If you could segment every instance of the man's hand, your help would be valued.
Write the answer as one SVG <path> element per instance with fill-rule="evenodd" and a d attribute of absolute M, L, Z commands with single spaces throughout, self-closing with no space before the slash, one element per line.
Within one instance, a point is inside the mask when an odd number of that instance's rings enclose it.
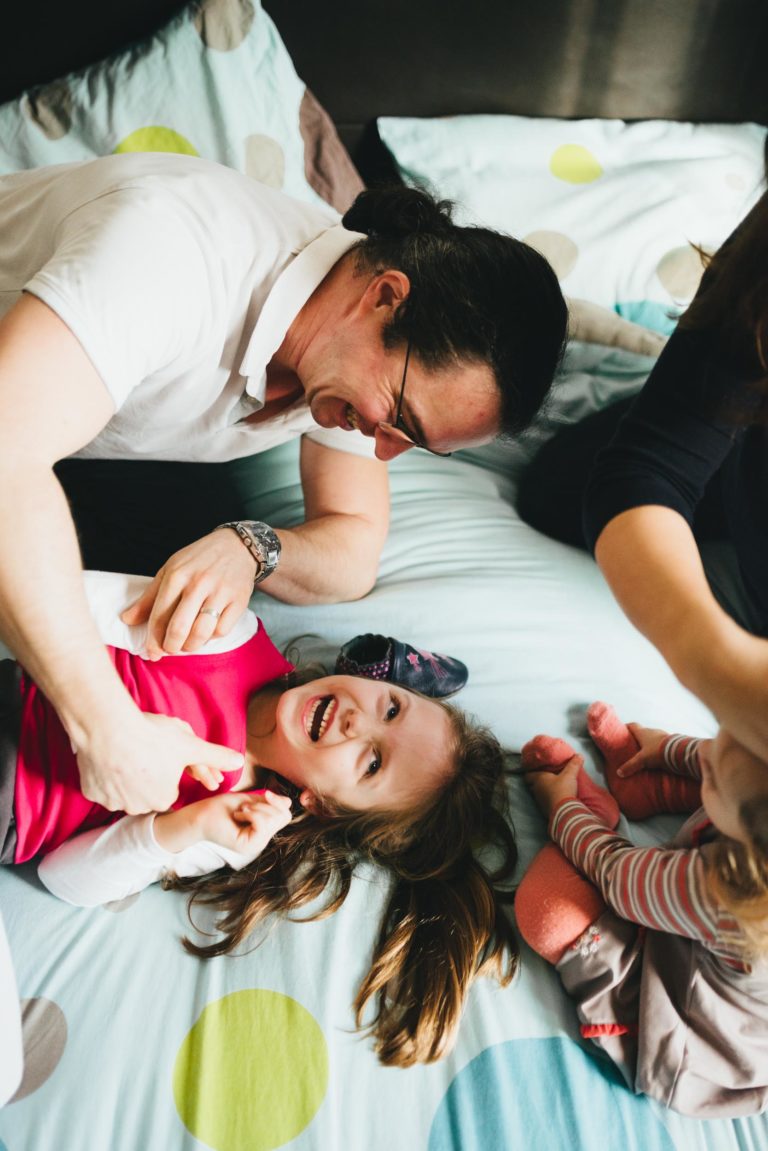
<path fill-rule="evenodd" d="M 147 651 L 149 658 L 158 659 L 167 654 L 196 651 L 213 637 L 227 635 L 247 607 L 252 593 L 256 567 L 254 559 L 233 530 L 220 528 L 174 554 L 162 567 L 139 599 L 122 613 L 121 618 L 128 625 L 148 624 Z"/>
<path fill-rule="evenodd" d="M 243 755 L 229 748 L 207 742 L 197 737 L 186 722 L 170 717 L 137 712 L 134 720 L 117 724 L 110 732 L 108 740 L 96 740 L 86 748 L 76 749 L 81 781 L 81 789 L 86 798 L 111 810 L 137 814 L 153 811 L 165 811 L 177 798 L 180 775 L 187 770 L 212 791 L 221 783 L 221 772 L 237 770 L 243 765 Z"/>

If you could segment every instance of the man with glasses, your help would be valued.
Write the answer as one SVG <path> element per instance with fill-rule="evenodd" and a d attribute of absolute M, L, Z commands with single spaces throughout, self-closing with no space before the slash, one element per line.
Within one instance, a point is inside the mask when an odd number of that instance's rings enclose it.
<path fill-rule="evenodd" d="M 78 753 L 84 793 L 111 808 L 132 812 L 169 807 L 187 764 L 209 780 L 233 761 L 233 753 L 203 743 L 168 719 L 140 714 L 120 685 L 88 614 L 82 582 L 80 546 L 87 566 L 148 571 L 139 560 L 142 545 L 155 541 L 160 568 L 146 595 L 123 616 L 128 623 L 148 622 L 152 656 L 191 650 L 231 629 L 255 588 L 293 604 L 360 598 L 373 586 L 389 520 L 386 462 L 414 445 L 442 455 L 526 426 L 547 393 L 563 348 L 567 312 L 555 275 L 540 255 L 507 235 L 454 225 L 446 208 L 419 191 L 401 188 L 362 193 L 341 223 L 230 170 L 192 157 L 134 153 L 0 178 L 0 634 L 54 704 Z M 245 517 L 249 462 L 254 454 L 301 435 L 301 474 L 306 520 L 287 530 Z M 242 494 L 232 500 L 233 475 Z"/>

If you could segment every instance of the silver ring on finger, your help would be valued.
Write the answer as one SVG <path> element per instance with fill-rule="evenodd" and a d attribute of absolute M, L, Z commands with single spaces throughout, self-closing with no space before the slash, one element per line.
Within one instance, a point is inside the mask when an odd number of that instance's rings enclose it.
<path fill-rule="evenodd" d="M 202 615 L 204 614 L 212 616 L 216 621 L 221 616 L 222 612 L 214 608 L 208 607 L 204 607 L 199 610 L 198 615 Z"/>

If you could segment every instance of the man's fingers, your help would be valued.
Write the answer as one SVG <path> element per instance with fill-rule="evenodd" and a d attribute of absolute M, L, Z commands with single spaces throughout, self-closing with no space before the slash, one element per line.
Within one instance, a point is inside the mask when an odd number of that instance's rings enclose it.
<path fill-rule="evenodd" d="M 217 769 L 223 772 L 230 772 L 242 768 L 244 764 L 244 758 L 243 754 L 231 748 L 195 738 L 194 757 L 193 761 L 196 767 L 204 765 L 211 769 Z"/>
<path fill-rule="evenodd" d="M 130 605 L 120 615 L 121 621 L 130 626 L 145 624 L 150 615 L 158 591 L 154 579 L 140 597 Z"/>
<path fill-rule="evenodd" d="M 190 765 L 187 769 L 188 774 L 194 778 L 209 790 L 213 791 L 217 790 L 223 780 L 223 774 L 221 770 L 208 765 L 199 763 Z"/>

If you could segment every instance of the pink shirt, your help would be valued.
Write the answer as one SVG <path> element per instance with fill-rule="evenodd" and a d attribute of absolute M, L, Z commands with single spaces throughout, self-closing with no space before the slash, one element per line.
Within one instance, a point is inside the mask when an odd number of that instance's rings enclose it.
<path fill-rule="evenodd" d="M 121 649 L 108 648 L 111 658 L 131 697 L 143 711 L 174 716 L 187 721 L 200 738 L 245 751 L 247 703 L 252 695 L 265 684 L 293 669 L 291 664 L 277 650 L 260 624 L 256 635 L 233 651 L 201 655 L 167 656 L 154 663 Z M 79 771 L 69 738 L 48 700 L 27 675 L 21 676 L 22 714 L 16 772 L 15 811 L 17 841 L 15 863 L 22 863 L 40 852 L 48 852 L 75 833 L 110 823 L 122 816 L 88 800 L 80 792 Z M 181 778 L 178 798 L 173 807 L 181 807 L 212 794 L 186 773 Z M 218 791 L 231 791 L 241 776 L 241 770 L 226 773 Z"/>

